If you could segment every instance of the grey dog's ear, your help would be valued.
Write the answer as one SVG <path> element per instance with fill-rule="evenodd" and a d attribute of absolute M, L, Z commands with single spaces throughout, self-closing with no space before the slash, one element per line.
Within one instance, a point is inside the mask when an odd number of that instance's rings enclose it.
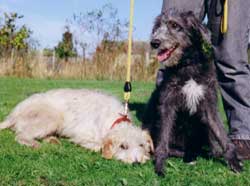
<path fill-rule="evenodd" d="M 210 44 L 211 44 L 211 32 L 203 25 L 201 21 L 200 22 L 198 18 L 196 18 L 196 17 L 192 11 L 188 11 L 188 12 L 181 13 L 183 14 L 181 15 L 186 21 L 187 26 L 192 29 L 198 33 L 195 34 L 200 34 L 200 35 L 204 41 L 205 41 Z M 194 35 L 195 38 L 198 35 Z"/>

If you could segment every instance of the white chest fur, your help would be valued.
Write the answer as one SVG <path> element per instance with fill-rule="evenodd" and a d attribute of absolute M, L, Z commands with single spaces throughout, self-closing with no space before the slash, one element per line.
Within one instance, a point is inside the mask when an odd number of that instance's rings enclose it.
<path fill-rule="evenodd" d="M 186 81 L 185 85 L 182 88 L 182 92 L 185 97 L 186 105 L 189 110 L 190 115 L 191 114 L 194 114 L 197 110 L 198 105 L 200 101 L 204 98 L 205 89 L 203 85 L 199 85 L 197 82 L 192 79 Z"/>

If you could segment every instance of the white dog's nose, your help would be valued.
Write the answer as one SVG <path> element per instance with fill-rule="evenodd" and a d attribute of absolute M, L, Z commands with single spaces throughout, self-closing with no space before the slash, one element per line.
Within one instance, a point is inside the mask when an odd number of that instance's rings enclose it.
<path fill-rule="evenodd" d="M 134 149 L 131 153 L 131 158 L 133 163 L 145 163 L 146 162 L 146 158 L 143 157 L 146 157 L 142 151 L 141 153 L 141 150 Z"/>

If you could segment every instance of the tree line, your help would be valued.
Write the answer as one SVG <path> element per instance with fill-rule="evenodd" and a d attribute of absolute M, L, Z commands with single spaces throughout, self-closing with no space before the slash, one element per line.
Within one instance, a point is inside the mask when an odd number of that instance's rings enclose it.
<path fill-rule="evenodd" d="M 84 58 L 88 55 L 94 54 L 100 47 L 100 45 L 106 44 L 113 47 L 116 42 L 118 46 L 126 37 L 128 21 L 126 20 L 121 20 L 118 15 L 118 10 L 110 4 L 104 4 L 101 8 L 88 11 L 84 13 L 80 12 L 72 15 L 72 17 L 67 20 L 65 24 L 65 29 L 58 44 L 52 48 L 44 48 L 43 51 L 45 55 L 49 56 L 53 55 L 53 51 L 55 52 L 56 56 L 67 61 L 69 57 L 74 57 L 80 55 Z M 18 54 L 25 55 L 30 50 L 34 49 L 34 43 L 35 41 L 32 36 L 33 31 L 24 24 L 21 25 L 17 23 L 21 21 L 24 16 L 17 13 L 10 13 L 6 12 L 0 15 L 0 57 L 7 56 L 11 56 L 13 51 L 18 52 Z"/>

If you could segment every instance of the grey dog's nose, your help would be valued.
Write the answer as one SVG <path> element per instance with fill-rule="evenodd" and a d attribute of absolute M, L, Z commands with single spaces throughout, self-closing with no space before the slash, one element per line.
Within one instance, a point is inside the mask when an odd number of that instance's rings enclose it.
<path fill-rule="evenodd" d="M 150 45 L 151 43 L 151 47 L 155 49 L 159 48 L 159 47 L 161 43 L 162 42 L 158 39 L 153 39 L 152 41 L 151 39 Z"/>

